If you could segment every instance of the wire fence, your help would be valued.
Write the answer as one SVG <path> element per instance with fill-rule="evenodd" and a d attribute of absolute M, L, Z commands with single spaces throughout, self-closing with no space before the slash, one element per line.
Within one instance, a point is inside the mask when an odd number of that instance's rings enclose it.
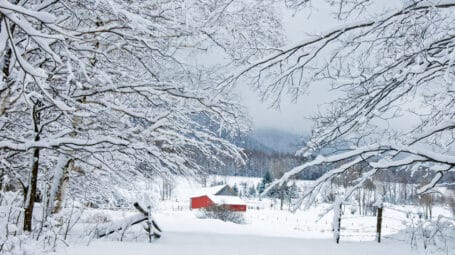
<path fill-rule="evenodd" d="M 442 233 L 442 231 L 438 229 L 429 229 L 427 225 L 436 224 L 441 220 L 445 223 L 440 228 L 446 228 L 451 226 L 455 229 L 455 218 L 450 216 L 440 215 L 427 219 L 423 215 L 422 213 L 417 211 L 413 208 L 410 210 L 388 207 L 384 207 L 384 212 L 388 213 L 382 215 L 382 227 L 381 232 L 382 238 L 399 241 L 410 241 L 415 233 L 411 232 L 420 231 L 424 238 L 429 238 L 437 232 Z M 374 240 L 377 236 L 377 216 L 348 215 L 350 216 L 342 216 L 340 237 L 350 240 Z M 455 231 L 451 232 L 450 230 L 444 232 L 444 238 L 448 239 L 455 240 Z M 427 234 L 424 232 L 430 232 L 433 231 L 433 234 Z"/>

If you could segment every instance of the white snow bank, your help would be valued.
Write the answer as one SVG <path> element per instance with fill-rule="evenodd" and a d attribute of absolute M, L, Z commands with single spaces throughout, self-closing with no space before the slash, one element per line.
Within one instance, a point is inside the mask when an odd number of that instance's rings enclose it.
<path fill-rule="evenodd" d="M 358 254 L 379 255 L 387 254 L 414 255 L 422 254 L 412 249 L 406 244 L 393 241 L 387 241 L 381 244 L 373 242 L 345 242 L 338 245 L 334 244 L 332 240 L 304 239 L 276 237 L 252 236 L 225 234 L 178 232 L 166 232 L 162 238 L 152 243 L 143 243 L 100 241 L 93 242 L 88 246 L 82 246 L 67 248 L 55 254 L 58 255 L 97 255 L 101 254 L 120 255 L 148 255 L 152 254 L 169 255 L 190 255 L 194 254 L 201 255 L 210 255 L 259 254 L 263 255 L 282 254 L 300 254 L 323 255 L 329 254 L 346 255 Z"/>
<path fill-rule="evenodd" d="M 240 198 L 236 196 L 230 196 L 212 195 L 208 195 L 208 196 L 215 204 L 220 205 L 246 205 L 246 202 L 244 201 Z"/>
<path fill-rule="evenodd" d="M 226 186 L 225 184 L 223 185 L 219 185 L 211 187 L 202 188 L 198 190 L 193 192 L 191 196 L 192 197 L 198 197 L 208 195 L 214 195 L 217 193 Z"/>

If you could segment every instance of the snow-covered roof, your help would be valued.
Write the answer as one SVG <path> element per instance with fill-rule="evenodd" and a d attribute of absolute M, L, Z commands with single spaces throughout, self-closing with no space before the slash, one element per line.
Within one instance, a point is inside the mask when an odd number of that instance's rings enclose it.
<path fill-rule="evenodd" d="M 212 195 L 208 195 L 208 196 L 215 204 L 220 205 L 246 205 L 246 203 L 240 198 L 236 196 L 230 196 Z"/>
<path fill-rule="evenodd" d="M 228 185 L 225 184 L 223 185 L 218 185 L 216 186 L 203 188 L 197 191 L 193 194 L 190 196 L 193 197 L 206 196 L 210 195 L 214 195 L 221 191 L 221 190 Z"/>

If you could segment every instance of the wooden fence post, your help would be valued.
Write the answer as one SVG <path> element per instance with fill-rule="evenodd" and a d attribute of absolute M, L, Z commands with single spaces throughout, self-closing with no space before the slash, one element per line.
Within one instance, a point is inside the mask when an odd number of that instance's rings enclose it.
<path fill-rule="evenodd" d="M 339 212 L 337 225 L 337 233 L 338 231 L 336 238 L 336 243 L 338 244 L 340 240 L 341 230 L 341 223 L 342 207 L 342 203 L 339 204 L 339 210 L 338 208 Z"/>
<path fill-rule="evenodd" d="M 126 223 L 119 225 L 107 226 L 97 230 L 96 234 L 98 238 L 101 238 L 121 230 L 125 231 L 129 226 L 135 225 L 145 221 L 147 226 L 143 228 L 147 231 L 148 238 L 151 243 L 153 239 L 157 239 L 161 237 L 162 230 L 158 225 L 151 212 L 151 206 L 147 206 L 147 211 L 142 208 L 138 203 L 134 203 L 134 207 L 140 212 L 140 214 L 134 215 L 126 219 Z"/>
<path fill-rule="evenodd" d="M 152 241 L 152 237 L 154 232 L 153 230 L 153 227 L 151 213 L 151 206 L 148 206 L 147 209 L 147 228 L 146 230 L 148 235 L 149 243 L 153 242 Z"/>
<path fill-rule="evenodd" d="M 341 200 L 337 200 L 334 204 L 333 211 L 334 214 L 332 224 L 332 229 L 336 243 L 338 244 L 340 240 L 341 223 L 342 211 L 342 205 L 343 205 Z"/>
<path fill-rule="evenodd" d="M 382 218 L 383 208 L 381 203 L 377 208 L 377 230 L 376 228 L 377 240 L 379 244 L 381 242 L 381 238 L 382 222 Z"/>

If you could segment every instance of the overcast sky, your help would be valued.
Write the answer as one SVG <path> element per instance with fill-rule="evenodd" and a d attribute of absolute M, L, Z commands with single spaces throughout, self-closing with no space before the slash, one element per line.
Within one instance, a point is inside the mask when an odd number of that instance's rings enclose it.
<path fill-rule="evenodd" d="M 253 124 L 253 128 L 274 128 L 289 131 L 301 135 L 306 135 L 311 131 L 312 123 L 309 118 L 314 115 L 320 110 L 324 110 L 328 103 L 341 95 L 329 91 L 330 84 L 319 83 L 311 86 L 306 95 L 299 98 L 298 102 L 291 102 L 288 97 L 283 98 L 279 109 L 270 109 L 270 102 L 260 102 L 259 95 L 249 88 L 236 88 L 241 92 L 243 104 L 248 108 Z M 304 40 L 310 36 L 321 34 L 343 24 L 334 18 L 330 12 L 332 10 L 325 1 L 313 1 L 311 8 L 306 8 L 296 13 L 292 12 L 287 9 L 283 12 L 283 24 L 289 45 Z M 421 105 L 418 101 L 413 100 L 402 105 L 403 110 L 409 112 L 402 112 L 401 116 L 388 121 L 383 121 L 382 126 L 386 125 L 390 129 L 394 129 L 405 130 L 413 128 L 420 118 L 411 112 L 422 110 Z M 381 2 L 377 1 L 375 6 L 371 6 L 363 17 L 372 16 L 382 13 L 383 9 L 397 7 L 402 4 L 399 0 L 393 4 L 388 1 Z M 354 17 L 354 20 L 345 22 L 357 21 L 358 17 Z"/>
<path fill-rule="evenodd" d="M 334 96 L 328 92 L 328 86 L 323 84 L 315 86 L 296 102 L 291 102 L 290 98 L 283 98 L 279 109 L 274 109 L 270 108 L 270 102 L 261 102 L 257 93 L 251 89 L 242 87 L 237 89 L 242 92 L 241 94 L 242 100 L 248 110 L 253 122 L 254 128 L 274 128 L 289 131 L 298 134 L 306 134 L 311 130 L 312 124 L 308 118 L 315 114 L 319 109 L 323 108 L 326 103 L 330 101 Z M 288 42 L 286 42 L 291 44 L 302 40 L 310 34 L 313 35 L 327 30 L 337 22 L 332 19 L 324 5 L 319 6 L 314 6 L 306 11 L 301 11 L 298 13 L 294 13 L 288 10 L 283 12 L 283 22 Z"/>

